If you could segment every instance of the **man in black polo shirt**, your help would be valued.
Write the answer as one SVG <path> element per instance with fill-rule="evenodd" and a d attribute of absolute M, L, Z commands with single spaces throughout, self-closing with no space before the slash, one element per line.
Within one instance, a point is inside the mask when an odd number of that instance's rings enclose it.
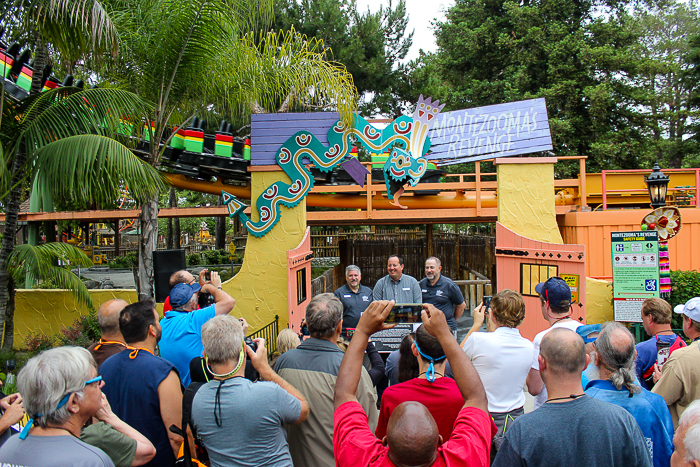
<path fill-rule="evenodd" d="M 354 265 L 346 266 L 345 274 L 347 283 L 335 291 L 334 295 L 340 300 L 343 305 L 343 321 L 342 328 L 344 332 L 347 329 L 354 329 L 357 325 L 362 314 L 368 306 L 373 301 L 372 294 L 372 289 L 360 284 L 361 278 L 360 268 Z"/>
<path fill-rule="evenodd" d="M 425 267 L 426 277 L 421 280 L 419 284 L 421 289 L 423 303 L 430 303 L 443 312 L 451 329 L 455 334 L 457 328 L 456 320 L 462 315 L 466 307 L 464 298 L 458 286 L 450 279 L 441 275 L 441 263 L 439 259 L 435 257 L 431 257 L 426 260 Z"/>

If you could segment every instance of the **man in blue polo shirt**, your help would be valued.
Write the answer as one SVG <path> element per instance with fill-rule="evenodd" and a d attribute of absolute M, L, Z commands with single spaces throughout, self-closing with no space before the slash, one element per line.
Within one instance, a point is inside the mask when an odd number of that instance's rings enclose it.
<path fill-rule="evenodd" d="M 419 284 L 422 292 L 422 302 L 431 304 L 443 312 L 453 333 L 457 331 L 457 325 L 456 321 L 464 312 L 466 305 L 463 295 L 458 286 L 450 279 L 441 274 L 441 261 L 435 257 L 429 257 L 425 263 L 425 271 L 426 277 L 421 280 Z"/>
<path fill-rule="evenodd" d="M 349 265 L 345 269 L 346 284 L 337 289 L 333 294 L 343 303 L 343 331 L 356 328 L 358 322 L 362 314 L 368 306 L 373 301 L 372 290 L 368 287 L 360 284 L 361 278 L 361 273 L 359 267 L 355 265 Z"/>
<path fill-rule="evenodd" d="M 191 380 L 189 368 L 190 362 L 193 358 L 202 356 L 201 328 L 204 323 L 216 315 L 228 314 L 233 308 L 235 304 L 235 300 L 221 288 L 221 280 L 217 272 L 212 272 L 210 282 L 201 287 L 198 283 L 187 284 L 183 283 L 175 285 L 168 296 L 173 310 L 165 312 L 165 316 L 161 321 L 162 335 L 159 345 L 161 357 L 169 361 L 177 368 L 184 386 L 188 386 Z M 202 292 L 211 294 L 215 303 L 205 308 L 196 309 L 200 288 Z"/>

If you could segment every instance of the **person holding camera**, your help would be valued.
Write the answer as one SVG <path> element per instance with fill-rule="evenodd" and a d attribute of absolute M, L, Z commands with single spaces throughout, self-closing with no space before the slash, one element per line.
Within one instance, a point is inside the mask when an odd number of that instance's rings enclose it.
<path fill-rule="evenodd" d="M 230 316 L 224 315 L 213 318 L 202 326 L 202 337 L 205 365 L 215 378 L 198 389 L 193 401 L 191 417 L 193 430 L 207 450 L 212 467 L 235 465 L 240 466 L 293 466 L 284 424 L 298 424 L 305 421 L 309 413 L 309 404 L 299 391 L 273 371 L 268 364 L 264 339 L 255 339 L 256 350 L 245 344 L 243 328 L 240 321 Z M 252 382 L 244 377 L 245 362 L 249 359 L 265 381 Z"/>
<path fill-rule="evenodd" d="M 488 332 L 471 332 L 463 344 L 463 349 L 472 362 L 484 386 L 488 400 L 488 409 L 499 431 L 493 441 L 491 455 L 493 459 L 503 440 L 506 429 L 510 427 L 513 421 L 524 413 L 525 396 L 523 390 L 524 385 L 531 366 L 534 346 L 530 341 L 522 336 L 517 328 L 523 321 L 525 314 L 525 304 L 521 295 L 513 290 L 505 289 L 493 296 L 489 303 L 483 303 L 473 311 L 474 325 L 472 329 L 478 330 L 486 319 Z"/>
<path fill-rule="evenodd" d="M 171 291 L 169 297 L 172 310 L 165 313 L 165 317 L 161 321 L 162 337 L 159 343 L 160 355 L 171 363 L 177 368 L 184 386 L 188 386 L 191 381 L 190 372 L 190 363 L 193 358 L 201 356 L 203 348 L 201 340 L 201 331 L 202 325 L 215 316 L 231 313 L 236 301 L 227 293 L 222 290 L 220 278 L 218 272 L 211 272 L 211 281 L 202 286 L 197 282 L 176 284 Z M 199 291 L 211 294 L 215 304 L 197 309 Z"/>

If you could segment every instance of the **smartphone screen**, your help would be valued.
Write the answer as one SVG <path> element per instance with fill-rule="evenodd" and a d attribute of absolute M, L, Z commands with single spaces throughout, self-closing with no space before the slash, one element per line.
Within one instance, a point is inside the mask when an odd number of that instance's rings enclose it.
<path fill-rule="evenodd" d="M 412 323 L 421 322 L 421 317 L 422 305 L 418 304 L 395 304 L 389 314 L 385 322 L 388 323 Z"/>

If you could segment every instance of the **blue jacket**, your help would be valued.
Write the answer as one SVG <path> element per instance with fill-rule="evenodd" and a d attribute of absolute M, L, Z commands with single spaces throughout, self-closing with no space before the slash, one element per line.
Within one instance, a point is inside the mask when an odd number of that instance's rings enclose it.
<path fill-rule="evenodd" d="M 636 420 L 645 438 L 652 457 L 654 467 L 669 467 L 670 459 L 674 449 L 672 441 L 674 432 L 671 416 L 667 405 L 662 397 L 643 388 L 641 394 L 631 394 L 624 388 L 618 391 L 609 380 L 592 380 L 586 386 L 585 393 L 591 397 L 617 405 L 627 410 Z"/>

